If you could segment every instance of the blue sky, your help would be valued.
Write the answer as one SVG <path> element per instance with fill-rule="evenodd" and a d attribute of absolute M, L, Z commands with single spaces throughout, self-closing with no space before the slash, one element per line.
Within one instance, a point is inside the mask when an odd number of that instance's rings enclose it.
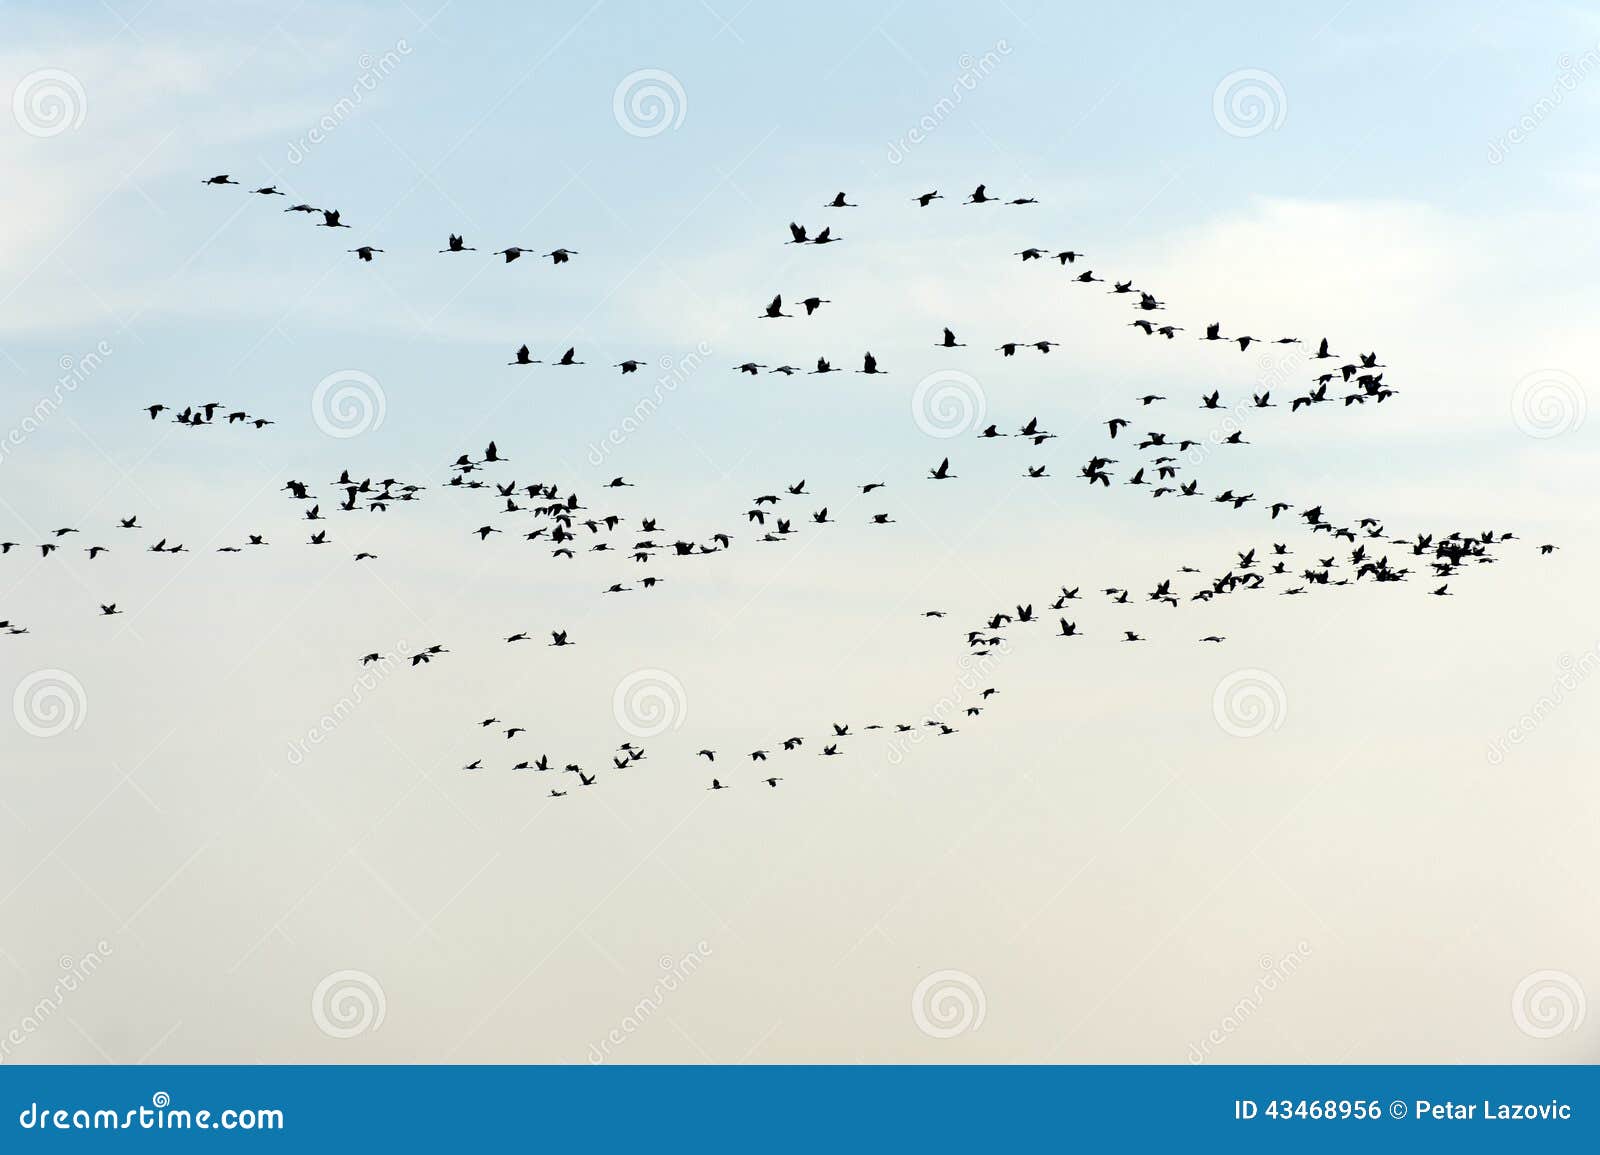
<path fill-rule="evenodd" d="M 991 11 L 885 5 L 794 13 L 612 5 L 284 10 L 274 4 L 202 14 L 152 3 L 141 11 L 12 9 L 31 42 L 9 67 L 19 76 L 44 59 L 84 74 L 83 122 L 69 133 L 7 142 L 38 180 L 7 195 L 12 219 L 37 221 L 8 263 L 7 379 L 24 402 L 61 356 L 114 344 L 116 386 L 137 393 L 175 372 L 226 371 L 249 400 L 293 402 L 317 366 L 355 364 L 400 388 L 390 363 L 441 376 L 494 367 L 478 347 L 598 340 L 609 360 L 686 352 L 711 335 L 698 317 L 722 308 L 714 289 L 756 304 L 786 286 L 792 252 L 751 248 L 795 217 L 820 221 L 819 204 L 838 187 L 865 190 L 875 212 L 926 189 L 963 190 L 978 182 L 1045 200 L 1028 223 L 1002 217 L 996 242 L 1073 244 L 1130 276 L 1142 250 L 1259 214 L 1262 200 L 1367 209 L 1336 240 L 1344 269 L 1316 267 L 1327 254 L 1306 244 L 1307 279 L 1386 285 L 1383 257 L 1445 227 L 1458 234 L 1524 219 L 1583 214 L 1594 180 L 1581 148 L 1596 96 L 1582 81 L 1500 165 L 1487 153 L 1600 39 L 1584 13 L 1553 7 L 1537 19 L 1477 5 L 1449 12 L 1363 6 L 1287 15 L 1267 5 L 1202 14 L 1177 6 L 1126 13 L 1017 5 Z M 378 267 L 341 266 L 329 234 L 195 182 L 212 168 L 282 185 L 297 198 L 337 205 L 357 228 L 337 236 L 390 249 Z M 1516 246 L 1481 235 L 1485 278 L 1524 291 L 1573 274 L 1589 254 L 1586 235 Z M 619 80 L 642 67 L 668 71 L 683 91 L 677 127 L 644 140 L 617 129 L 612 97 Z M 425 260 L 452 230 L 487 250 L 518 242 L 591 250 L 559 273 L 523 265 L 509 300 L 502 271 Z M 1212 95 L 1225 75 L 1263 69 L 1280 85 L 1277 128 L 1243 139 L 1218 129 Z M 970 238 L 970 218 L 948 212 L 894 218 L 900 244 L 934 246 Z M 387 413 L 391 434 L 417 439 L 424 412 L 402 395 Z M 731 335 L 716 342 L 718 360 L 766 357 L 762 346 Z M 891 165 L 891 145 L 931 114 L 938 126 Z M 969 90 L 959 88 L 965 61 L 992 61 Z M 1278 233 L 1291 246 L 1319 223 L 1310 217 Z M 1256 269 L 1213 269 L 1221 281 L 1254 276 Z M 336 125 L 311 146 L 306 135 L 331 115 Z M 113 446 L 118 426 L 85 426 Z M 961 102 L 941 116 L 937 104 L 959 90 Z M 960 273 L 929 261 L 924 277 Z M 1559 302 L 1529 306 L 1560 320 Z"/>

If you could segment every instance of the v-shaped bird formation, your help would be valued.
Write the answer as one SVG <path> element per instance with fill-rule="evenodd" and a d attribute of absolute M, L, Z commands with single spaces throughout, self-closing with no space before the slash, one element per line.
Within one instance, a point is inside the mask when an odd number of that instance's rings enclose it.
<path fill-rule="evenodd" d="M 478 504 L 460 532 L 486 548 L 497 538 L 519 541 L 559 562 L 595 565 L 594 596 L 662 596 L 663 568 L 683 559 L 715 557 L 738 547 L 780 545 L 808 534 L 895 532 L 895 491 L 932 482 L 964 484 L 963 466 L 1016 445 L 1010 476 L 1050 483 L 1064 477 L 1107 492 L 1140 486 L 1156 499 L 1202 499 L 1195 508 L 1222 507 L 1215 515 L 1255 517 L 1240 524 L 1244 548 L 1218 573 L 1178 564 L 1139 590 L 1095 583 L 1092 575 L 1074 573 L 1052 590 L 1024 592 L 978 621 L 947 624 L 945 610 L 922 611 L 931 628 L 946 630 L 971 665 L 1031 636 L 1048 646 L 1099 636 L 1121 643 L 1220 645 L 1228 641 L 1194 616 L 1222 597 L 1303 596 L 1326 588 L 1415 581 L 1427 596 L 1452 596 L 1451 584 L 1519 539 L 1503 530 L 1395 531 L 1376 512 L 1336 512 L 1305 496 L 1208 489 L 1196 470 L 1212 451 L 1233 453 L 1251 445 L 1243 425 L 1252 413 L 1283 407 L 1271 388 L 1228 399 L 1220 388 L 1188 398 L 1151 394 L 1129 398 L 1125 414 L 1108 415 L 1084 464 L 1064 470 L 1046 445 L 1062 438 L 1034 414 L 989 424 L 918 476 L 835 480 L 832 499 L 806 479 L 778 480 L 719 525 L 689 533 L 660 516 L 629 518 L 611 508 L 608 491 L 641 487 L 618 475 L 586 498 L 568 483 L 511 476 L 514 460 L 492 440 L 479 453 L 459 453 L 434 486 Z M 1289 414 L 1311 413 L 1326 403 L 1379 406 L 1398 395 L 1376 350 L 1342 355 L 1327 337 L 1257 336 L 1208 320 L 1191 328 L 1166 322 L 1167 302 L 1133 280 L 1097 276 L 1080 249 L 1043 244 L 1012 252 L 1031 275 L 1052 276 L 1126 300 L 1135 316 L 1123 326 L 1161 340 L 1230 343 L 1246 354 L 1256 344 L 1306 348 L 1307 378 L 1286 399 Z M 1000 690 L 987 686 L 959 715 L 880 721 L 834 721 L 815 733 L 786 733 L 751 751 L 725 750 L 709 740 L 693 757 L 716 771 L 705 790 L 778 786 L 790 779 L 767 768 L 771 760 L 846 756 L 849 741 L 870 731 L 956 736 L 955 720 L 980 718 Z M 383 513 L 422 499 L 430 487 L 396 478 L 357 477 L 347 470 L 323 485 L 287 477 L 277 487 L 296 508 L 295 524 L 248 532 L 214 552 L 237 556 L 275 545 L 336 546 L 332 515 Z M 574 774 L 580 787 L 601 785 L 646 759 L 646 749 L 631 741 L 572 760 L 546 754 L 525 724 L 492 716 L 469 723 L 493 751 L 466 762 L 462 770 Z M 142 525 L 135 513 L 104 527 L 63 526 L 38 543 L 0 542 L 0 555 L 31 553 L 56 565 L 70 540 L 89 562 L 114 549 L 190 555 L 177 529 Z M 827 266 L 817 265 L 805 291 L 753 304 L 749 322 L 787 322 L 800 345 L 807 319 L 835 301 L 826 292 Z M 498 638 L 462 640 L 463 655 L 487 645 L 573 647 L 585 641 L 561 622 L 512 622 Z M 219 423 L 263 430 L 275 422 L 217 402 L 190 403 L 178 411 L 159 401 L 142 410 L 197 429 Z M 993 357 L 1050 356 L 1062 343 L 1036 333 L 988 333 L 972 347 Z M 364 263 L 480 252 L 457 232 L 407 253 L 366 244 L 347 250 Z M 846 371 L 814 348 L 775 366 L 749 359 L 729 367 L 737 374 L 817 375 Z M 360 664 L 396 661 L 422 676 L 459 658 L 450 643 L 436 642 L 409 654 L 364 653 Z M 529 344 L 518 340 L 509 367 L 586 368 L 575 346 L 537 358 Z M 514 244 L 482 252 L 504 266 L 535 254 L 559 268 L 581 250 Z M 813 247 L 847 243 L 834 228 L 789 223 L 786 244 Z M 980 183 L 948 212 L 984 205 L 1036 206 L 1032 195 L 996 196 Z M 315 227 L 353 229 L 336 210 L 296 202 L 281 211 L 310 216 Z M 913 343 L 948 350 L 968 348 L 953 323 Z M 916 377 L 862 350 L 857 375 Z M 138 612 L 107 589 L 95 612 L 104 618 Z M 869 495 L 881 507 L 845 518 L 830 513 Z M 919 213 L 946 199 L 935 189 L 908 197 Z M 1127 607 L 1158 608 L 1160 615 L 1131 629 Z M 0 619 L 0 635 L 36 636 L 27 625 Z M 859 207 L 839 190 L 821 207 L 838 211 Z M 633 358 L 604 366 L 629 375 L 644 362 Z M 243 186 L 226 173 L 204 179 L 206 186 Z M 266 199 L 287 194 L 269 184 L 245 192 Z M 380 562 L 380 555 L 362 550 L 355 562 Z M 551 785 L 547 798 L 567 797 L 568 791 Z"/>

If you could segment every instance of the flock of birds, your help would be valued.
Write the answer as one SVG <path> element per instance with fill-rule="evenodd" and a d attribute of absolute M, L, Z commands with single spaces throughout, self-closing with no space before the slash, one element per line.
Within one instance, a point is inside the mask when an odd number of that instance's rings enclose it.
<path fill-rule="evenodd" d="M 196 405 L 188 405 L 174 413 L 173 422 L 193 428 L 205 427 L 214 423 L 220 410 L 226 409 L 222 402 L 209 402 Z M 223 413 L 224 422 L 229 425 L 246 424 L 258 429 L 275 424 L 272 420 L 252 415 L 243 410 L 228 410 Z M 154 403 L 144 408 L 152 421 L 158 420 L 161 413 L 172 411 L 170 407 L 162 403 Z"/>
<path fill-rule="evenodd" d="M 1451 596 L 1450 582 L 1470 566 L 1494 563 L 1494 548 L 1517 539 L 1508 531 L 1393 534 L 1377 516 L 1332 519 L 1323 508 L 1229 489 L 1207 494 L 1183 455 L 1200 448 L 1247 445 L 1242 429 L 1185 434 L 1149 429 L 1137 436 L 1132 418 L 1112 416 L 1104 421 L 1112 449 L 1093 454 L 1076 474 L 1090 485 L 1147 487 L 1153 497 L 1206 498 L 1237 513 L 1255 504 L 1273 526 L 1292 525 L 1328 539 L 1302 561 L 1292 542 L 1269 539 L 1236 552 L 1236 559 L 1214 574 L 1185 565 L 1142 590 L 1101 586 L 1097 596 L 1112 605 L 1147 604 L 1169 607 L 1265 592 L 1298 597 L 1321 587 L 1400 582 L 1426 574 L 1431 596 Z M 478 457 L 462 453 L 451 465 L 443 488 L 491 492 L 492 508 L 469 534 L 486 543 L 498 534 L 548 546 L 552 557 L 572 561 L 580 553 L 625 556 L 643 575 L 596 584 L 602 597 L 653 590 L 666 579 L 650 569 L 662 558 L 703 557 L 727 552 L 748 531 L 756 544 L 775 544 L 835 522 L 828 503 L 815 508 L 805 478 L 751 497 L 739 534 L 723 529 L 690 538 L 669 534 L 658 517 L 635 518 L 589 507 L 578 491 L 543 481 L 521 482 L 500 476 L 509 462 L 492 440 Z M 1081 582 L 1001 608 L 961 628 L 971 659 L 989 657 L 1018 632 L 1046 620 L 1036 603 L 1048 604 L 1057 639 L 1080 639 L 1090 632 L 1078 625 L 1087 600 Z M 1339 385 L 1344 406 L 1396 397 L 1375 350 L 1344 359 L 1321 337 L 1310 359 L 1318 371 L 1288 405 L 1291 413 L 1329 402 L 1328 388 Z M 395 504 L 420 501 L 427 487 L 394 479 L 355 478 L 347 469 L 329 484 L 344 495 L 328 511 L 385 512 Z M 845 740 L 869 731 L 960 733 L 949 718 L 930 717 L 888 724 L 835 722 L 813 741 L 821 757 L 843 755 Z M 290 478 L 280 490 L 299 505 L 310 547 L 333 544 L 322 502 L 311 483 Z M 215 402 L 175 411 L 176 424 L 249 424 L 259 429 L 274 423 Z M 756 784 L 774 788 L 786 779 L 765 769 L 769 758 L 802 751 L 808 736 L 794 733 L 768 746 L 730 756 L 760 767 Z M 603 770 L 540 755 L 510 761 L 512 771 L 573 773 L 582 788 L 598 784 Z M 1058 437 L 1032 416 L 1009 432 L 992 423 L 975 434 L 982 443 L 1009 437 L 1037 449 Z M 813 315 L 831 300 L 814 294 L 791 302 L 776 294 L 755 319 L 778 320 Z M 1302 338 L 1223 334 L 1221 322 L 1209 322 L 1199 341 L 1233 343 L 1244 353 L 1254 344 L 1299 345 Z M 820 355 L 811 370 L 746 360 L 733 367 L 738 374 L 824 374 L 844 371 Z M 1113 279 L 1108 293 L 1128 298 L 1136 314 L 1163 312 L 1167 304 L 1145 288 Z M 363 654 L 361 665 L 398 660 L 415 669 L 452 653 L 442 642 L 406 655 Z M 1031 246 L 1015 254 L 1024 262 L 1055 260 L 1063 269 L 1076 266 L 1084 252 Z M 845 240 L 827 226 L 816 232 L 791 222 L 787 244 L 827 245 Z M 615 747 L 603 772 L 620 772 L 647 757 L 644 748 L 630 741 Z M 1028 348 L 1046 356 L 1059 342 L 1042 339 L 1005 341 L 992 348 L 1007 359 Z M 498 728 L 505 741 L 528 741 L 526 728 L 491 716 L 475 723 L 480 732 Z M 1185 328 L 1138 315 L 1128 326 L 1172 341 Z M 319 227 L 348 228 L 337 211 L 297 202 L 282 211 L 320 215 Z M 1035 197 L 997 198 L 979 183 L 963 204 L 1033 205 Z M 47 559 L 81 530 L 62 526 L 36 548 Z M 948 455 L 927 470 L 926 481 L 948 482 L 961 478 Z M 216 550 L 237 554 L 270 545 L 264 532 Z M 1234 412 L 1215 390 L 1200 396 L 1194 410 Z M 965 717 L 978 718 L 998 689 L 990 686 L 962 709 Z M 148 552 L 178 554 L 190 551 L 167 535 L 145 547 Z M 1106 631 L 1124 643 L 1145 643 L 1147 636 L 1119 624 Z M 530 246 L 512 245 L 492 252 L 509 264 L 534 251 Z M 879 528 L 896 524 L 892 509 L 870 512 L 863 524 Z M 872 376 L 888 373 L 867 350 L 856 373 Z M 879 477 L 855 484 L 861 497 L 887 489 L 890 481 Z M 501 645 L 532 644 L 536 632 L 522 628 L 504 636 Z M 576 645 L 569 630 L 550 627 L 548 647 Z M 933 348 L 966 348 L 951 327 L 945 327 Z M 1024 463 L 1024 478 L 1049 479 L 1049 462 Z M 461 235 L 451 233 L 441 253 L 473 252 Z M 579 253 L 558 247 L 541 255 L 559 267 Z M 1277 408 L 1266 389 L 1239 409 Z M 1141 413 L 1170 400 L 1161 394 L 1135 397 Z M 585 365 L 570 347 L 550 363 L 562 367 Z M 858 208 L 842 190 L 824 204 L 827 209 Z M 523 343 L 510 365 L 542 364 Z M 137 515 L 119 519 L 114 531 L 142 531 Z M 366 262 L 385 250 L 364 244 L 350 251 Z M 911 198 L 923 209 L 944 198 L 935 190 Z M 1105 283 L 1087 268 L 1071 277 L 1077 284 Z M 620 475 L 599 488 L 604 492 L 635 487 Z M 714 767 L 721 751 L 708 745 L 695 755 Z M 611 365 L 625 374 L 637 372 L 643 361 L 630 359 Z M 3 619 L 0 633 L 29 634 L 28 627 Z M 93 543 L 82 548 L 91 561 L 113 547 Z M 226 173 L 204 180 L 210 186 L 239 185 Z M 262 197 L 285 196 L 275 185 L 248 190 Z M 1223 644 L 1227 638 L 1211 632 L 1198 637 L 1200 644 Z M 103 617 L 123 614 L 118 603 L 101 603 Z M 706 789 L 730 789 L 721 770 Z M 486 769 L 481 756 L 462 767 L 471 773 Z M 153 421 L 170 407 L 155 403 L 146 410 Z M 942 621 L 946 611 L 929 608 L 923 617 Z M 377 555 L 362 550 L 354 560 L 373 561 Z M 568 791 L 552 785 L 549 797 L 565 797 Z M 20 548 L 0 541 L 0 555 Z M 1129 454 L 1125 464 L 1109 452 Z"/>

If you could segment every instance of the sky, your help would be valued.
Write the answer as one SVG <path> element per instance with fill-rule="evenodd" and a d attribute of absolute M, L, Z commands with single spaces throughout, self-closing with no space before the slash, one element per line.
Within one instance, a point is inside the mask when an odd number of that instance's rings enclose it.
<path fill-rule="evenodd" d="M 0 637 L 0 771 L 0 1062 L 1595 1061 L 1600 940 L 1582 913 L 1595 869 L 1593 529 L 1596 116 L 1600 106 L 1600 15 L 1566 5 L 1139 6 L 627 4 L 8 4 L 0 18 L 0 170 L 0 533 L 0 617 L 30 630 Z M 1420 580 L 1159 606 L 1111 607 L 1099 591 L 1218 571 L 1281 540 L 1304 565 L 1333 546 L 1264 512 L 1276 498 L 1416 532 L 1517 534 L 1434 599 Z M 520 540 L 495 496 L 443 489 L 451 462 L 497 442 L 495 480 L 551 483 L 666 539 L 735 536 L 725 554 L 637 565 Z M 1205 488 L 1259 495 L 1243 512 L 1082 483 L 1110 415 L 1204 443 L 1190 466 Z M 1381 352 L 1390 401 L 1290 412 L 1321 335 L 1341 354 Z M 979 662 L 961 644 L 967 623 L 1081 585 L 1082 645 L 1055 639 L 1053 611 Z M 340 470 L 428 487 L 383 515 L 333 512 Z M 1156 292 L 1178 339 L 1145 338 L 1107 285 L 1071 282 L 1081 268 Z M 835 521 L 765 544 L 745 513 L 762 493 L 802 521 L 825 504 Z M 601 769 L 596 787 L 551 800 L 551 776 L 508 769 L 541 753 Z M 189 429 L 142 411 L 208 402 L 275 422 Z M 871 349 L 885 375 L 740 375 L 738 363 L 857 366 Z M 334 546 L 312 549 L 289 478 L 321 497 Z M 957 735 L 867 736 L 862 725 L 949 716 Z M 772 294 L 829 299 L 814 318 L 757 319 Z M 1228 332 L 1308 341 L 1240 350 L 1194 339 L 1215 319 Z M 1214 388 L 1230 405 L 1270 388 L 1279 407 L 1210 416 L 1197 401 Z M 1037 418 L 1058 436 L 1041 447 L 975 438 Z M 771 789 L 744 754 L 799 733 L 808 744 L 768 761 Z M 493 257 L 510 245 L 576 251 L 570 264 Z M 791 220 L 844 238 L 830 247 L 785 245 Z M 281 210 L 296 202 L 340 210 L 348 231 Z M 843 758 L 816 758 L 831 722 L 851 721 Z M 977 183 L 1028 206 L 960 204 Z M 82 532 L 48 560 L 33 546 L 66 526 Z M 995 345 L 1045 339 L 1060 347 L 1004 359 Z M 609 754 L 631 739 L 648 758 L 608 772 Z M 1017 252 L 1081 250 L 1070 270 Z M 435 643 L 452 652 L 418 669 L 401 657 Z M 649 571 L 661 586 L 602 596 Z M 524 341 L 545 366 L 506 365 Z M 948 454 L 957 481 L 922 480 Z M 256 532 L 270 548 L 218 555 Z M 529 728 L 508 742 L 484 717 Z"/>

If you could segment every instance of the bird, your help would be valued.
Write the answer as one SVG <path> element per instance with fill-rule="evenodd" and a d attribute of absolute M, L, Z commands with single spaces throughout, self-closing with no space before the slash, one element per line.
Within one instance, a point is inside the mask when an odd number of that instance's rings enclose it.
<path fill-rule="evenodd" d="M 465 246 L 463 236 L 454 234 L 450 234 L 448 238 L 447 248 L 439 251 L 441 253 L 456 253 L 466 251 L 476 251 L 476 249 L 470 246 Z"/>
<path fill-rule="evenodd" d="M 911 198 L 919 203 L 920 207 L 926 208 L 933 199 L 944 199 L 936 190 L 931 192 L 920 194 Z"/>
<path fill-rule="evenodd" d="M 846 201 L 846 194 L 841 190 L 828 202 L 823 207 L 837 208 L 846 207 L 859 207 Z"/>
<path fill-rule="evenodd" d="M 494 255 L 500 255 L 504 257 L 504 263 L 508 264 L 513 262 L 520 258 L 527 249 L 525 246 L 509 246 L 508 248 L 494 252 Z"/>
<path fill-rule="evenodd" d="M 385 250 L 368 246 L 361 246 L 357 248 L 347 251 L 355 253 L 361 261 L 368 262 L 372 261 L 374 253 L 381 253 Z"/>
<path fill-rule="evenodd" d="M 942 460 L 940 464 L 929 472 L 930 479 L 939 480 L 952 479 L 957 475 L 949 474 L 949 467 L 950 464 L 948 456 Z"/>
<path fill-rule="evenodd" d="M 969 204 L 978 204 L 991 202 L 998 199 L 987 195 L 985 184 L 979 184 L 964 203 Z"/>

